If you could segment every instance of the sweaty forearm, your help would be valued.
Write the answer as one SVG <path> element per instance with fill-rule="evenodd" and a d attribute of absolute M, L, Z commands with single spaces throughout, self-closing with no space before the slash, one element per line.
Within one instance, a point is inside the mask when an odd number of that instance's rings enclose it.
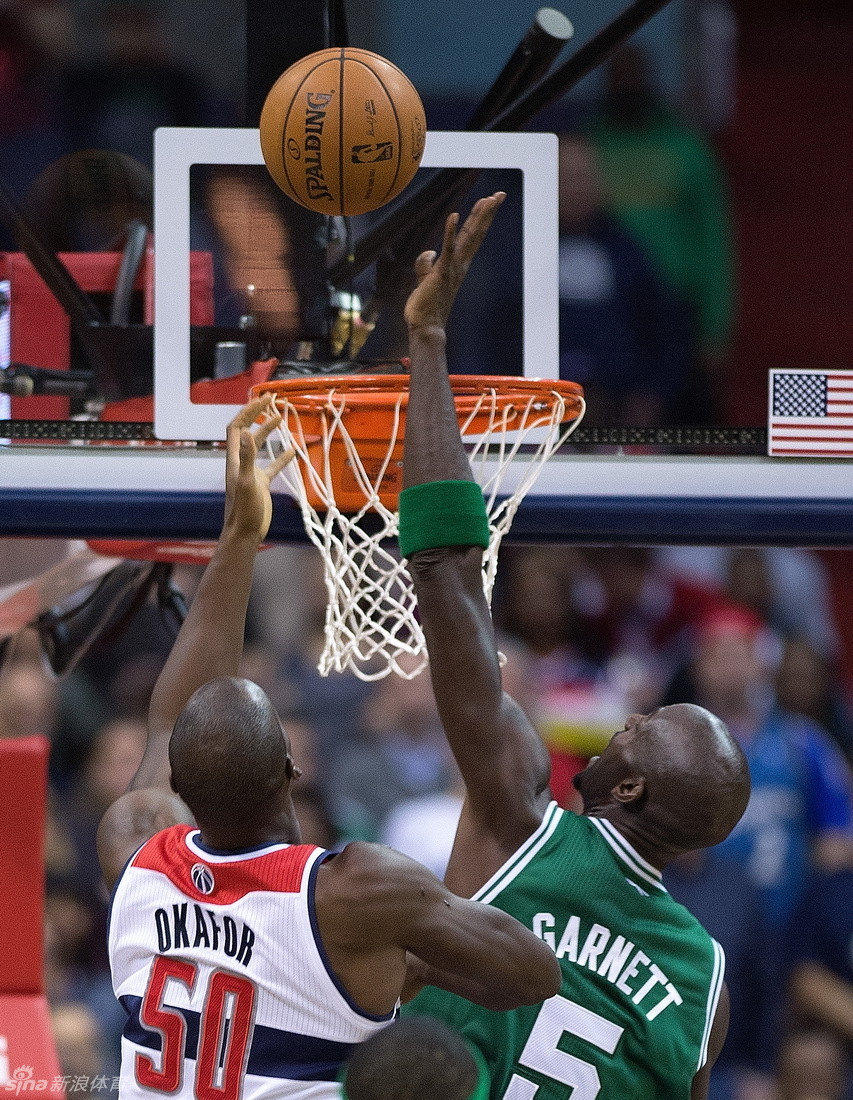
<path fill-rule="evenodd" d="M 423 985 L 431 985 L 457 995 L 482 1007 L 497 1011 L 507 1011 L 530 1002 L 509 996 L 504 988 L 496 989 L 472 979 L 463 978 L 458 975 L 423 964 L 419 977 Z"/>
<path fill-rule="evenodd" d="M 425 330 L 410 330 L 411 369 L 406 427 L 406 444 L 404 456 L 403 481 L 405 487 L 440 480 L 472 480 L 470 464 L 460 436 L 454 400 L 448 377 L 445 350 L 446 337 L 442 329 L 433 327 Z"/>
<path fill-rule="evenodd" d="M 502 702 L 501 675 L 490 611 L 483 591 L 481 573 L 482 552 L 476 547 L 452 547 L 422 551 L 412 557 L 410 567 L 430 659 L 430 671 L 439 712 L 455 752 L 460 736 L 468 746 L 473 737 L 498 737 L 496 725 Z"/>

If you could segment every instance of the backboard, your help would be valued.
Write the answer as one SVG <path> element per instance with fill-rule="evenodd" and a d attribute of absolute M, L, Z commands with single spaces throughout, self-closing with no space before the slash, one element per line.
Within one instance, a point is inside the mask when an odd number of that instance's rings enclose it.
<path fill-rule="evenodd" d="M 240 406 L 232 404 L 201 404 L 193 401 L 190 389 L 190 310 L 191 170 L 194 165 L 263 165 L 257 130 L 167 128 L 158 130 L 155 139 L 155 298 L 154 331 L 155 434 L 161 439 L 224 440 L 226 426 Z M 522 283 L 521 318 L 523 358 L 515 372 L 530 377 L 557 378 L 558 372 L 557 287 L 557 172 L 555 135 L 545 134 L 454 133 L 433 132 L 428 135 L 421 169 L 443 167 L 515 170 L 519 173 L 522 256 L 507 258 L 507 267 L 520 269 Z"/>
<path fill-rule="evenodd" d="M 9 444 L 0 448 L 0 535 L 204 539 L 218 534 L 223 506 L 224 462 L 220 440 L 241 396 L 217 399 L 215 387 L 198 402 L 193 380 L 193 339 L 209 327 L 207 375 L 239 345 L 246 304 L 236 299 L 203 196 L 210 171 L 234 167 L 264 176 L 257 130 L 179 129 L 157 133 L 155 249 L 143 259 L 136 285 L 144 321 L 153 321 L 153 394 L 116 403 L 109 417 L 78 408 L 71 422 L 67 398 L 44 397 L 38 413 L 28 412 L 26 402 L 14 399 Z M 594 543 L 695 543 L 844 545 L 853 534 L 849 492 L 849 466 L 843 461 L 782 461 L 757 454 L 737 457 L 649 453 L 649 447 L 571 446 L 547 464 L 519 512 L 509 538 L 524 541 Z M 541 377 L 557 376 L 557 148 L 554 134 L 430 133 L 422 173 L 441 166 L 485 169 L 481 187 L 503 186 L 509 191 L 504 228 L 494 235 L 495 254 L 478 256 L 472 294 L 458 302 L 448 354 L 454 371 L 476 362 L 475 373 L 515 373 Z M 31 275 L 24 292 L 13 279 L 6 316 L 10 357 L 21 358 L 15 335 L 29 310 L 27 361 L 43 367 L 61 367 L 54 344 L 64 341 L 67 361 L 71 342 L 66 323 L 44 340 L 50 293 Z M 117 273 L 122 258 L 117 256 L 65 257 L 70 269 L 99 294 Z M 282 491 L 270 535 L 281 542 L 305 540 L 299 511 Z M 33 435 L 60 435 L 22 423 L 37 420 L 68 422 L 67 439 L 39 442 Z M 151 326 L 142 324 L 137 332 L 150 340 Z M 16 265 L 6 258 L 3 280 Z M 481 356 L 481 342 L 492 340 L 489 352 Z M 139 426 L 153 420 L 153 431 Z"/>

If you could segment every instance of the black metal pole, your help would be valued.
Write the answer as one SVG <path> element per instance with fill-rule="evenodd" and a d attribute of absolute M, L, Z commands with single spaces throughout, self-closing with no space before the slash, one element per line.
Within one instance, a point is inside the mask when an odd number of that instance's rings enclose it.
<path fill-rule="evenodd" d="M 634 2 L 566 62 L 517 99 L 490 122 L 484 129 L 505 132 L 516 130 L 543 109 L 558 99 L 592 71 L 648 21 L 668 4 L 670 0 L 634 0 Z"/>
<path fill-rule="evenodd" d="M 465 127 L 467 131 L 481 131 L 546 74 L 565 44 L 574 34 L 570 21 L 560 12 L 552 8 L 540 8 L 526 33 Z M 391 279 L 406 273 L 399 269 L 410 264 L 423 247 L 424 236 L 436 231 L 458 200 L 469 188 L 479 174 L 479 170 L 471 170 L 459 176 L 458 183 L 445 194 L 419 204 L 418 212 L 404 238 L 395 244 L 393 251 L 398 258 Z"/>
<path fill-rule="evenodd" d="M 591 72 L 651 18 L 666 6 L 669 0 L 635 0 L 625 10 L 560 67 L 545 77 L 484 125 L 483 130 L 509 132 L 518 129 L 544 108 L 557 100 Z M 340 261 L 329 270 L 330 281 L 353 277 L 366 269 L 386 250 L 393 249 L 395 240 L 407 233 L 414 219 L 420 221 L 422 209 L 441 207 L 444 194 L 457 194 L 463 183 L 469 185 L 480 174 L 472 170 L 447 168 L 440 171 L 428 183 L 417 190 L 357 243 L 352 259 Z"/>
<path fill-rule="evenodd" d="M 74 324 L 82 327 L 103 322 L 104 318 L 92 300 L 78 285 L 62 262 L 48 244 L 41 233 L 28 219 L 4 179 L 0 176 L 0 215 L 7 223 L 20 247 Z"/>
<path fill-rule="evenodd" d="M 394 308 L 404 300 L 409 290 L 413 262 L 428 237 L 437 231 L 446 216 L 479 175 L 479 169 L 459 175 L 453 187 L 437 192 L 421 204 L 406 229 L 377 260 L 376 290 L 366 312 L 377 325 L 362 350 L 362 357 L 402 354 L 407 340 L 400 309 Z M 573 33 L 572 25 L 565 15 L 553 8 L 541 8 L 503 68 L 479 104 L 465 129 L 477 132 L 547 73 L 556 58 Z"/>
<path fill-rule="evenodd" d="M 483 98 L 465 128 L 470 131 L 479 131 L 517 98 L 547 74 L 556 58 L 574 32 L 571 24 L 564 14 L 554 8 L 541 8 L 537 12 L 533 22 L 489 90 Z"/>

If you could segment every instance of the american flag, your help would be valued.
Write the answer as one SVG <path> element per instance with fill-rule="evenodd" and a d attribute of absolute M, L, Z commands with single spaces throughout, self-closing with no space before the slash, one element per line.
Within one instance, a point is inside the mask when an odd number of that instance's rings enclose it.
<path fill-rule="evenodd" d="M 853 371 L 804 371 L 772 370 L 770 374 L 768 452 L 772 456 L 833 457 L 853 456 Z"/>

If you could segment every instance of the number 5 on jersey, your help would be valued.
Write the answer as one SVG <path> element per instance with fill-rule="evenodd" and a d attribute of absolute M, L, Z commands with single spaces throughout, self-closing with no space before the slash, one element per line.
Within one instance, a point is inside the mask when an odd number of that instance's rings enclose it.
<path fill-rule="evenodd" d="M 609 1055 L 614 1054 L 624 1029 L 601 1016 L 558 994 L 544 1003 L 531 1030 L 518 1061 L 519 1066 L 535 1070 L 552 1080 L 572 1087 L 571 1100 L 595 1100 L 601 1088 L 598 1072 L 593 1064 L 559 1049 L 559 1044 L 565 1034 L 576 1036 Z M 534 1100 L 540 1086 L 518 1074 L 514 1074 L 502 1100 Z"/>
<path fill-rule="evenodd" d="M 197 1052 L 187 1052 L 187 1020 L 182 1010 L 162 1004 L 169 981 L 181 983 L 191 995 L 194 989 L 198 968 L 185 960 L 158 955 L 155 959 L 140 1010 L 140 1021 L 146 1029 L 160 1033 L 162 1043 L 158 1069 L 153 1058 L 137 1052 L 135 1059 L 135 1074 L 138 1085 L 165 1093 L 175 1093 L 181 1089 L 185 1057 L 197 1058 L 194 1094 L 197 1100 L 238 1100 L 254 1021 L 255 986 L 249 979 L 225 970 L 214 970 L 208 982 L 200 1021 Z"/>

